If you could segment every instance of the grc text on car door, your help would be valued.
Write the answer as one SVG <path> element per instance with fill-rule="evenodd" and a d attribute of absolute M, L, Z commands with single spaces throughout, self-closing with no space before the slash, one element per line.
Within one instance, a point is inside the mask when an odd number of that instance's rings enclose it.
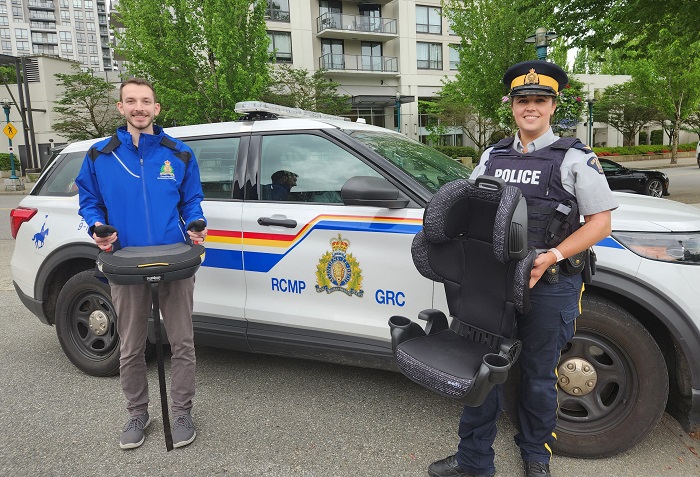
<path fill-rule="evenodd" d="M 396 209 L 377 207 L 343 205 L 340 188 L 352 177 L 382 177 L 378 172 L 339 144 L 317 132 L 301 132 L 293 134 L 265 134 L 251 139 L 251 152 L 259 144 L 260 184 L 260 200 L 245 202 L 243 214 L 243 235 L 244 265 L 247 289 L 246 316 L 249 323 L 248 336 L 251 349 L 270 347 L 269 337 L 294 342 L 300 348 L 313 348 L 316 341 L 327 346 L 387 353 L 389 337 L 387 322 L 390 316 L 397 313 L 414 316 L 421 310 L 432 307 L 433 284 L 419 275 L 409 257 L 412 240 L 421 227 L 423 209 L 414 205 Z M 291 174 L 294 179 L 282 185 L 272 182 Z"/>

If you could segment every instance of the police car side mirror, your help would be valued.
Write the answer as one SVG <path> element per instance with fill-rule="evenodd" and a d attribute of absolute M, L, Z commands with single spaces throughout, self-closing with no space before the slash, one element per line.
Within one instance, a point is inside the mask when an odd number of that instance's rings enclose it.
<path fill-rule="evenodd" d="M 357 205 L 378 207 L 394 209 L 398 209 L 406 207 L 409 202 L 409 198 L 401 197 L 399 190 L 385 179 L 380 177 L 362 176 L 356 176 L 351 178 L 345 183 L 341 189 L 341 196 L 345 205 Z"/>

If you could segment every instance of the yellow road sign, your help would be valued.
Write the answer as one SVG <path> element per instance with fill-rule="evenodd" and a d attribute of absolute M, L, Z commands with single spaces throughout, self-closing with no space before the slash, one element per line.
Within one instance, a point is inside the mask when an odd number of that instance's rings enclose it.
<path fill-rule="evenodd" d="M 17 131 L 17 129 L 11 124 L 13 123 L 8 123 L 4 129 L 3 127 L 3 132 L 11 139 L 16 135 Z"/>

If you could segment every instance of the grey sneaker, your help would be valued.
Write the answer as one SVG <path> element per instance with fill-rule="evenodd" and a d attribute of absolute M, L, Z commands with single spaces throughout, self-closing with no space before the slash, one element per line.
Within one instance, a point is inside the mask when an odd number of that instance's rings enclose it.
<path fill-rule="evenodd" d="M 174 421 L 172 429 L 173 447 L 176 448 L 183 447 L 193 442 L 196 436 L 196 431 L 190 414 L 189 412 L 181 415 L 174 416 Z"/>
<path fill-rule="evenodd" d="M 130 417 L 123 429 L 119 444 L 121 449 L 131 449 L 136 448 L 142 445 L 145 439 L 145 430 L 151 422 L 148 412 L 143 413 L 145 414 Z"/>

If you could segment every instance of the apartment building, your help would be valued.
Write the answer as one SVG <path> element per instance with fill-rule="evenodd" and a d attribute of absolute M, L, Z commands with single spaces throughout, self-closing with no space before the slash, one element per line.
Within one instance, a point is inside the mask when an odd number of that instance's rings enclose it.
<path fill-rule="evenodd" d="M 418 99 L 433 97 L 442 87 L 441 79 L 456 72 L 458 54 L 454 46 L 459 44 L 460 38 L 451 32 L 446 19 L 441 17 L 440 0 L 268 0 L 267 24 L 270 46 L 278 63 L 288 63 L 295 67 L 313 71 L 323 68 L 327 71 L 327 77 L 341 84 L 338 92 L 351 96 L 354 117 L 364 118 L 368 123 L 395 129 L 416 139 L 427 134 L 421 123 L 418 111 Z M 461 144 L 461 136 L 454 135 L 453 141 Z"/>
<path fill-rule="evenodd" d="M 108 9 L 107 0 L 0 0 L 0 53 L 15 56 L 38 55 L 49 55 L 78 61 L 83 69 L 92 69 L 98 71 L 113 69 L 113 60 L 109 36 Z"/>

